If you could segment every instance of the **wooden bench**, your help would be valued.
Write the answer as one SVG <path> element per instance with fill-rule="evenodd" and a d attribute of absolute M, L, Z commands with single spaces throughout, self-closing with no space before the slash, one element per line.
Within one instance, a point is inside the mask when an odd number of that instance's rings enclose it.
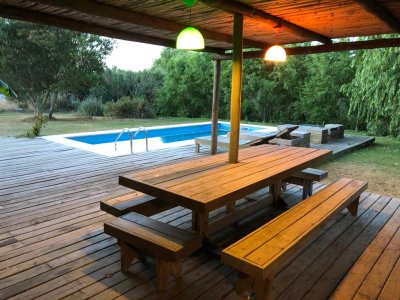
<path fill-rule="evenodd" d="M 315 181 L 319 181 L 328 177 L 328 173 L 327 171 L 311 168 L 307 168 L 296 174 L 284 180 L 284 188 L 286 183 L 290 183 L 298 185 L 301 185 L 303 188 L 302 198 L 305 199 L 309 196 L 311 196 L 313 191 L 313 182 Z"/>
<path fill-rule="evenodd" d="M 148 216 L 156 214 L 174 207 L 174 205 L 160 199 L 144 194 L 140 192 L 135 191 L 108 199 L 100 202 L 100 206 L 101 210 L 105 211 L 113 215 L 118 217 L 131 212 L 136 212 Z"/>
<path fill-rule="evenodd" d="M 221 255 L 222 262 L 238 270 L 239 278 L 236 288 L 239 293 L 243 292 L 248 289 L 255 291 L 257 299 L 270 299 L 272 286 L 271 281 L 285 261 L 300 248 L 315 237 L 319 230 L 331 216 L 347 207 L 353 216 L 356 216 L 360 195 L 367 187 L 367 183 L 363 181 L 342 178 L 314 195 L 307 200 L 300 203 L 259 228 L 232 245 L 224 249 Z"/>
<path fill-rule="evenodd" d="M 181 264 L 182 260 L 202 246 L 202 241 L 200 236 L 195 234 L 147 217 L 134 212 L 132 212 L 113 221 L 104 224 L 104 232 L 116 238 L 121 248 L 121 266 L 122 272 L 128 272 L 129 267 L 135 257 L 141 258 L 144 254 L 156 258 L 157 280 L 157 289 L 161 290 L 165 289 L 169 275 L 173 275 L 178 278 L 181 276 Z"/>

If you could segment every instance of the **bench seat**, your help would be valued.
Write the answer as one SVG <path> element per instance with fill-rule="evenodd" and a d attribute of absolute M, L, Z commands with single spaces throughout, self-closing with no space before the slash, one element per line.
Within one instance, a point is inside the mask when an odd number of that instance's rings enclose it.
<path fill-rule="evenodd" d="M 156 258 L 157 280 L 157 288 L 161 290 L 165 289 L 168 278 L 171 274 L 177 277 L 181 277 L 181 264 L 182 260 L 202 246 L 202 241 L 200 236 L 193 233 L 150 218 L 134 212 L 132 212 L 112 221 L 104 224 L 104 232 L 116 238 L 121 248 L 121 268 L 123 272 L 127 272 L 132 262 L 135 257 L 141 258 L 144 254 Z"/>
<path fill-rule="evenodd" d="M 312 195 L 313 189 L 313 182 L 322 180 L 323 179 L 327 178 L 328 174 L 328 172 L 327 171 L 311 168 L 307 168 L 296 174 L 284 180 L 284 183 L 290 183 L 298 185 L 300 185 L 303 187 L 303 191 L 302 195 L 303 199 L 306 199 L 307 197 Z"/>
<path fill-rule="evenodd" d="M 303 201 L 230 246 L 224 249 L 221 256 L 223 262 L 239 271 L 239 280 L 236 288 L 239 293 L 248 289 L 255 290 L 257 299 L 270 299 L 271 289 L 271 281 L 282 265 L 300 248 L 315 237 L 321 227 L 336 213 L 347 207 L 354 217 L 357 213 L 359 198 L 362 192 L 366 190 L 367 182 L 345 178 L 342 178 L 315 194 L 305 201 Z"/>
<path fill-rule="evenodd" d="M 108 199 L 100 202 L 100 208 L 104 211 L 113 215 L 117 217 L 121 216 L 130 212 L 135 212 L 139 213 L 143 215 L 150 216 L 156 214 L 174 207 L 174 205 L 160 199 L 144 194 L 140 192 L 135 191 L 115 197 L 113 197 Z"/>

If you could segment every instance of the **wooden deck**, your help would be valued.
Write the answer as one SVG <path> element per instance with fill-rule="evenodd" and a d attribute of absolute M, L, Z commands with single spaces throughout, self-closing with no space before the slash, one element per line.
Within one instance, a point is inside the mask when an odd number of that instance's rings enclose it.
<path fill-rule="evenodd" d="M 374 142 L 376 138 L 369 136 L 355 136 L 345 135 L 344 138 L 334 139 L 329 139 L 327 144 L 310 144 L 310 147 L 320 149 L 325 149 L 332 150 L 333 155 L 339 155 L 354 151 L 361 148 L 366 147 Z"/>
<path fill-rule="evenodd" d="M 199 251 L 185 261 L 183 267 L 183 278 L 178 281 L 171 279 L 167 291 L 161 294 L 155 291 L 155 270 L 153 264 L 143 264 L 138 262 L 131 266 L 131 273 L 128 277 L 120 272 L 119 249 L 115 240 L 103 233 L 103 223 L 114 218 L 99 210 L 99 200 L 130 191 L 117 183 L 118 175 L 151 166 L 171 163 L 196 156 L 208 155 L 208 152 L 196 153 L 193 146 L 136 154 L 128 156 L 109 158 L 39 139 L 30 140 L 0 137 L 0 299 L 84 299 L 88 298 L 101 299 L 242 299 L 234 291 L 235 271 L 222 264 L 216 254 Z M 314 241 L 295 255 L 293 260 L 287 262 L 273 282 L 275 299 L 325 299 L 331 295 L 346 275 L 357 274 L 357 270 L 348 273 L 356 261 L 355 268 L 362 269 L 362 276 L 356 276 L 357 290 L 340 290 L 348 298 L 365 295 L 362 286 L 370 288 L 376 273 L 380 276 L 379 284 L 373 285 L 373 295 L 379 296 L 381 288 L 383 300 L 389 287 L 395 286 L 399 269 L 398 247 L 400 200 L 368 193 L 362 194 L 359 215 L 356 219 L 344 212 L 330 221 Z M 183 228 L 191 228 L 190 211 L 179 207 L 155 216 L 159 220 Z M 280 211 L 269 208 L 261 211 L 250 220 L 240 222 L 245 231 L 276 216 Z M 222 246 L 232 242 L 226 237 L 244 233 L 236 227 L 227 229 L 212 238 Z M 292 205 L 301 199 L 301 192 L 297 186 L 289 186 L 284 198 Z M 266 195 L 267 190 L 263 190 L 240 201 L 240 205 Z M 385 268 L 384 277 L 378 270 L 380 260 Z M 213 216 L 218 218 L 218 211 Z"/>

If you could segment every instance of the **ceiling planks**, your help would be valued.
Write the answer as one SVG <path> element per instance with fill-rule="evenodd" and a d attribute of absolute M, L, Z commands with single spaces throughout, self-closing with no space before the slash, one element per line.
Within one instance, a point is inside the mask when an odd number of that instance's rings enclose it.
<path fill-rule="evenodd" d="M 51 0 L 35 0 L 35 2 L 61 8 L 68 9 L 89 14 L 123 22 L 130 24 L 134 24 L 156 29 L 166 30 L 171 32 L 178 33 L 187 26 L 186 25 L 173 22 L 168 20 L 153 16 L 104 4 L 92 1 L 85 0 L 75 1 Z M 231 44 L 233 40 L 232 35 L 209 30 L 200 27 L 201 32 L 205 38 L 211 40 L 222 41 Z M 244 39 L 246 47 L 258 48 L 262 49 L 268 46 L 266 43 Z"/>
<path fill-rule="evenodd" d="M 354 1 L 360 5 L 365 9 L 372 14 L 376 16 L 384 22 L 395 31 L 395 32 L 400 33 L 400 21 L 387 9 L 382 5 L 376 1 L 374 0 L 352 0 Z"/>
<path fill-rule="evenodd" d="M 266 12 L 240 2 L 228 0 L 199 0 L 203 3 L 215 8 L 229 12 L 235 14 L 241 14 L 246 16 L 250 18 L 255 18 L 263 21 L 274 22 L 277 27 L 282 26 L 287 28 L 293 32 L 299 35 L 309 38 L 314 41 L 318 41 L 325 44 L 331 44 L 332 42 L 330 38 L 297 25 L 287 21 L 282 18 L 272 15 Z"/>

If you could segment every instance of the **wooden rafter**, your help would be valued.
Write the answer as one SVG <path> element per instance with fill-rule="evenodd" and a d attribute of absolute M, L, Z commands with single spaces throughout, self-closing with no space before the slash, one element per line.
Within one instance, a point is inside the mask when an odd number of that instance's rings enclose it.
<path fill-rule="evenodd" d="M 376 16 L 385 23 L 396 32 L 400 33 L 400 21 L 386 8 L 375 0 L 352 0 L 355 2 L 362 6 L 362 7 L 370 13 Z"/>
<path fill-rule="evenodd" d="M 400 47 L 400 38 L 394 38 L 390 39 L 379 39 L 366 41 L 346 42 L 335 43 L 330 45 L 310 46 L 305 47 L 301 47 L 285 48 L 287 55 L 297 55 L 316 54 L 330 52 L 334 52 L 354 50 L 372 49 L 394 47 Z M 253 51 L 249 52 L 243 52 L 243 58 L 246 59 L 263 58 L 265 55 L 265 51 Z M 231 60 L 233 55 L 214 55 L 212 59 L 219 60 Z"/>
<path fill-rule="evenodd" d="M 175 33 L 179 32 L 187 26 L 157 17 L 151 16 L 141 13 L 116 7 L 92 1 L 85 0 L 75 1 L 51 0 L 35 0 L 35 2 L 55 7 L 77 11 L 90 15 L 98 16 L 131 24 L 169 31 Z M 198 27 L 206 39 L 225 42 L 231 44 L 232 44 L 233 38 L 231 35 L 209 30 L 199 27 Z M 268 46 L 268 44 L 247 39 L 244 39 L 244 43 L 247 47 L 264 49 L 263 48 Z"/>
<path fill-rule="evenodd" d="M 313 40 L 318 41 L 324 44 L 331 44 L 332 42 L 330 38 L 320 34 L 297 25 L 287 21 L 279 17 L 270 14 L 261 10 L 255 8 L 246 4 L 240 2 L 228 0 L 198 0 L 201 2 L 211 7 L 225 11 L 235 14 L 241 14 L 247 17 L 254 18 L 262 21 L 275 22 L 276 24 L 287 28 L 296 34 Z"/>
<path fill-rule="evenodd" d="M 112 29 L 105 27 L 73 19 L 65 18 L 45 13 L 37 12 L 25 9 L 12 7 L 5 5 L 0 5 L 0 16 L 7 18 L 43 24 L 68 29 L 85 33 L 90 33 L 108 37 L 121 39 L 131 41 L 145 43 L 167 47 L 174 48 L 175 46 L 175 41 L 162 38 L 154 37 L 120 30 Z M 224 49 L 211 47 L 207 47 L 201 51 L 215 53 L 224 53 Z"/>

